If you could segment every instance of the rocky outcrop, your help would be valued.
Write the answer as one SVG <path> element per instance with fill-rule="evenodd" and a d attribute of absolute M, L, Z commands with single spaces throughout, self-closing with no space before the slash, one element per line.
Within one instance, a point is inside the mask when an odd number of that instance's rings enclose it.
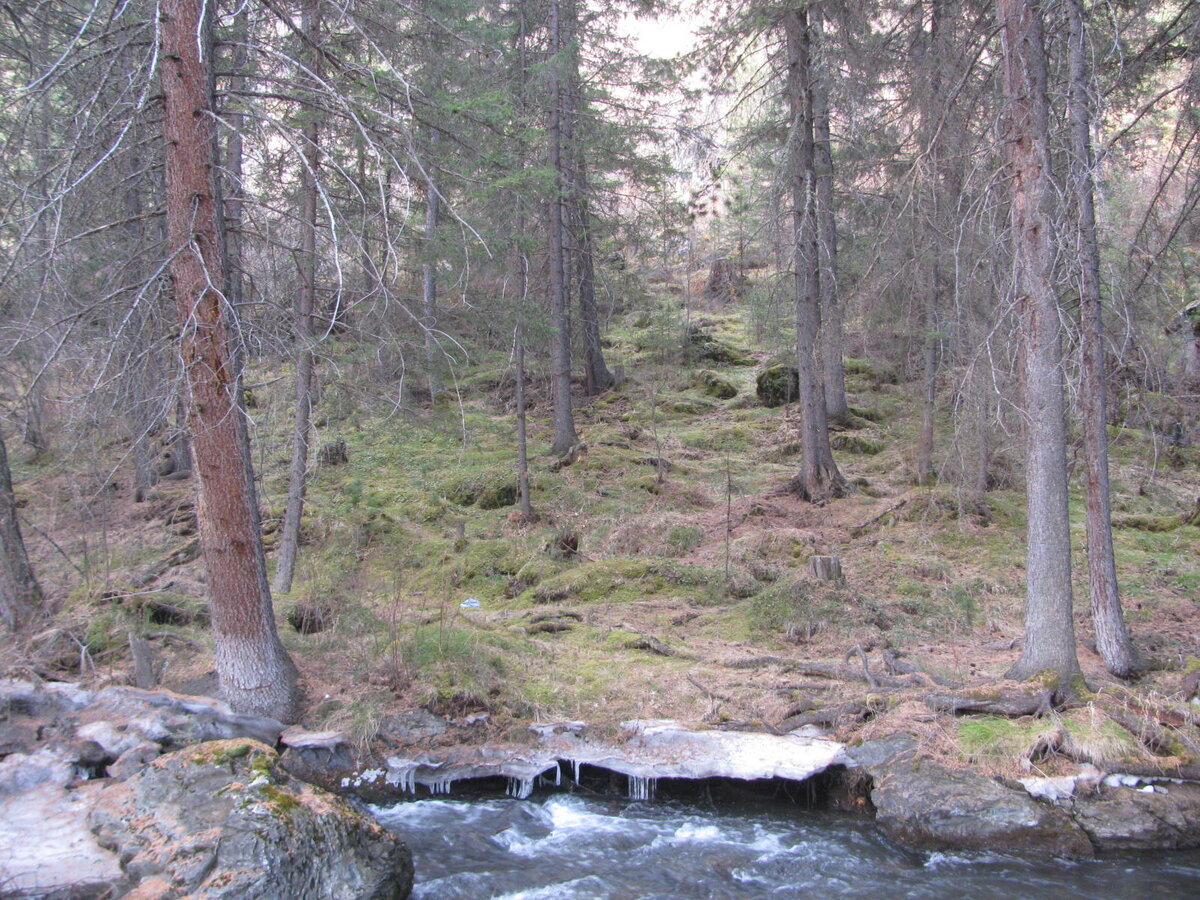
<path fill-rule="evenodd" d="M 1074 797 L 1064 805 L 1073 818 L 1088 835 L 1097 851 L 1183 849 L 1200 847 L 1200 784 L 1164 780 L 1135 786 L 1101 784 L 1092 795 Z"/>
<path fill-rule="evenodd" d="M 160 757 L 133 777 L 104 791 L 87 817 L 100 845 L 118 855 L 125 875 L 140 895 L 172 900 L 184 896 L 209 900 L 310 898 L 316 900 L 398 900 L 408 896 L 412 881 L 412 858 L 399 839 L 326 791 L 289 778 L 278 768 L 276 751 L 256 741 L 236 740 L 202 744 Z"/>
<path fill-rule="evenodd" d="M 63 784 L 45 782 L 37 786 L 0 799 L 0 896 L 7 898 L 68 898 L 75 900 L 120 896 L 127 891 L 128 885 L 117 856 L 99 845 L 88 824 L 88 813 L 106 787 L 103 782 L 85 782 L 68 791 Z"/>
<path fill-rule="evenodd" d="M 919 743 L 909 735 L 899 734 L 848 749 L 852 770 L 869 775 L 870 798 L 875 807 L 877 823 L 890 838 L 906 846 L 924 850 L 986 850 L 1029 855 L 1080 858 L 1108 851 L 1200 848 L 1200 784 L 1164 777 L 1155 778 L 1106 773 L 1086 764 L 1074 775 L 1023 778 L 1014 786 L 973 772 L 951 770 L 919 758 Z"/>
<path fill-rule="evenodd" d="M 1094 854 L 1088 835 L 1063 811 L 1006 787 L 992 779 L 974 773 L 953 771 L 929 762 L 884 769 L 877 777 L 870 797 L 876 808 L 876 822 L 889 837 L 904 845 L 923 850 L 986 850 L 1084 859 Z"/>
<path fill-rule="evenodd" d="M 204 743 L 162 755 L 121 783 L 107 778 L 68 784 L 59 769 L 34 768 L 46 780 L 0 799 L 0 873 L 6 898 L 180 898 L 284 900 L 300 897 L 322 900 L 398 900 L 408 896 L 412 881 L 412 857 L 401 841 L 336 796 L 293 779 L 280 769 L 275 751 L 257 741 L 244 739 Z"/>
<path fill-rule="evenodd" d="M 275 721 L 236 714 L 220 701 L 120 687 L 91 691 L 72 685 L 0 680 L 0 895 L 6 898 L 204 897 L 209 898 L 397 898 L 407 896 L 412 880 L 411 857 L 402 843 L 334 795 L 291 778 L 279 767 L 276 752 L 261 740 L 274 744 L 282 727 Z"/>

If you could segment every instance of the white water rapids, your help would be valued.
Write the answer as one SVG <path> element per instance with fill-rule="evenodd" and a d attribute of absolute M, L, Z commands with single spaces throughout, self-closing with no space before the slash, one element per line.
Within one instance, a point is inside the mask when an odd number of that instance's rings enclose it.
<path fill-rule="evenodd" d="M 987 854 L 918 854 L 899 850 L 880 836 L 870 822 L 826 812 L 811 812 L 756 803 L 718 812 L 678 803 L 653 803 L 540 791 L 534 800 L 417 800 L 372 810 L 382 823 L 402 836 L 413 850 L 418 880 L 412 896 L 421 900 L 715 900 L 722 898 L 918 898 L 922 900 L 1016 900 L 1020 898 L 1135 900 L 1200 897 L 1200 852 L 1111 857 L 1095 862 L 1027 861 Z"/>

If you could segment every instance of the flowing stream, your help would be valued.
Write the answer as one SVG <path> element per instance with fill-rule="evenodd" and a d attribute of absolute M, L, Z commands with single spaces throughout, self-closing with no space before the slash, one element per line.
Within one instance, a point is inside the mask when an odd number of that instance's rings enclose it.
<path fill-rule="evenodd" d="M 1092 898 L 1141 900 L 1200 897 L 1200 852 L 1113 856 L 1094 862 L 1028 861 L 990 854 L 910 853 L 889 844 L 870 822 L 833 813 L 800 810 L 759 802 L 716 810 L 674 802 L 650 803 L 578 794 L 540 792 L 531 799 L 417 800 L 372 810 L 382 823 L 402 836 L 414 852 L 417 882 L 413 896 L 425 900 L 501 898 L 508 900 L 711 900 L 718 898 L 933 898 L 987 900 Z"/>

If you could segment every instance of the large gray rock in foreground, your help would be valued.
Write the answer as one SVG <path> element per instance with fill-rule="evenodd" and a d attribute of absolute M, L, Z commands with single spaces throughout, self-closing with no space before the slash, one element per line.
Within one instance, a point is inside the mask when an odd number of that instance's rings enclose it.
<path fill-rule="evenodd" d="M 283 726 L 273 720 L 237 714 L 221 701 L 122 687 L 91 690 L 72 684 L 0 679 L 0 897 L 75 900 L 106 897 L 305 898 L 328 900 L 407 897 L 412 881 L 411 855 L 399 840 L 334 796 L 292 779 L 278 767 L 274 744 Z"/>
<path fill-rule="evenodd" d="M 412 857 L 402 842 L 339 798 L 291 778 L 279 768 L 276 751 L 250 738 L 204 743 L 158 757 L 122 782 L 106 779 L 78 781 L 55 753 L 13 754 L 4 760 L 11 775 L 22 771 L 29 777 L 8 780 L 21 788 L 0 796 L 0 897 L 78 900 L 124 897 L 175 900 L 181 898 L 284 900 L 392 900 L 407 897 L 412 883 Z"/>
<path fill-rule="evenodd" d="M 86 782 L 69 791 L 60 784 L 47 781 L 19 793 L 0 798 L 0 896 L 7 898 L 43 898 L 87 900 L 120 896 L 128 887 L 117 856 L 99 846 L 88 825 L 88 813 L 104 789 L 104 782 Z"/>
<path fill-rule="evenodd" d="M 1038 801 L 984 776 L 951 770 L 925 761 L 918 764 L 903 764 L 873 772 L 876 781 L 870 797 L 877 810 L 877 822 L 887 835 L 903 845 L 922 850 L 983 850 L 1084 859 L 1094 853 L 1088 835 L 1061 809 Z"/>
<path fill-rule="evenodd" d="M 403 842 L 341 800 L 320 789 L 288 778 L 278 767 L 276 751 L 250 739 L 205 743 L 160 757 L 131 778 L 104 791 L 88 817 L 100 845 L 118 855 L 127 880 L 137 886 L 131 896 L 241 900 L 398 900 L 408 896 L 412 882 L 412 857 Z"/>
<path fill-rule="evenodd" d="M 1098 851 L 1181 849 L 1200 847 L 1200 784 L 1173 782 L 1168 780 L 1139 788 L 1101 786 L 1094 795 L 1075 798 L 1066 805 L 1074 819 L 1089 836 Z"/>

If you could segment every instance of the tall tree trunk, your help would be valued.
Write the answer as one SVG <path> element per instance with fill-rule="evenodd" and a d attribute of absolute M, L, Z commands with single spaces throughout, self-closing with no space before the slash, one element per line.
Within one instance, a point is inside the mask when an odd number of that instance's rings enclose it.
<path fill-rule="evenodd" d="M 830 419 L 845 415 L 848 409 L 846 397 L 843 358 L 844 345 L 838 274 L 838 243 L 835 211 L 834 182 L 829 103 L 829 82 L 831 70 L 825 50 L 821 8 L 818 4 L 809 7 L 816 53 L 812 82 L 813 124 L 815 147 L 817 221 L 820 274 L 820 348 L 826 413 Z M 739 240 L 739 259 L 741 255 L 741 244 Z"/>
<path fill-rule="evenodd" d="M 261 536 L 248 457 L 245 422 L 237 394 L 240 383 L 232 358 L 218 209 L 215 161 L 216 147 L 209 64 L 212 58 L 211 6 L 202 18 L 202 0 L 164 0 L 161 9 L 161 75 L 166 143 L 166 208 L 170 267 L 180 334 L 180 349 L 190 401 L 188 415 L 200 485 L 199 525 L 211 597 L 215 657 L 222 694 L 238 711 L 270 716 L 285 722 L 294 720 L 298 701 L 297 673 L 277 634 L 263 562 Z"/>
<path fill-rule="evenodd" d="M 554 337 L 552 356 L 552 379 L 555 434 L 551 449 L 552 453 L 563 455 L 578 442 L 571 405 L 571 344 L 566 214 L 566 161 L 564 157 L 564 136 L 565 90 L 563 75 L 564 51 L 571 39 L 570 31 L 564 27 L 561 5 L 564 0 L 550 0 L 550 98 L 551 106 L 547 133 L 549 164 L 554 176 L 554 184 L 549 206 L 549 247 L 551 314 Z"/>
<path fill-rule="evenodd" d="M 519 280 L 521 296 L 515 333 L 516 397 L 516 422 L 518 461 L 518 503 L 522 520 L 528 522 L 532 520 L 528 455 L 526 377 L 525 372 L 525 333 L 524 324 L 525 304 L 528 292 L 528 259 L 517 247 L 517 263 L 520 274 Z"/>
<path fill-rule="evenodd" d="M 306 493 L 315 359 L 313 349 L 318 330 L 314 321 L 317 265 L 316 245 L 318 198 L 317 180 L 321 154 L 318 116 L 315 104 L 308 112 L 303 134 L 303 157 L 301 187 L 301 221 L 302 235 L 300 257 L 301 282 L 294 311 L 296 358 L 295 394 L 291 459 L 289 469 L 289 483 L 279 546 L 273 590 L 280 593 L 289 591 L 293 580 Z M 302 25 L 311 47 L 318 48 L 320 40 L 320 0 L 310 0 L 304 9 Z M 321 71 L 320 51 L 316 49 L 310 67 L 318 79 Z"/>
<path fill-rule="evenodd" d="M 790 120 L 789 139 L 789 163 L 795 255 L 795 308 L 796 352 L 801 412 L 802 444 L 802 469 L 791 481 L 791 488 L 809 501 L 817 502 L 845 494 L 847 486 L 833 459 L 830 446 L 824 393 L 819 376 L 818 358 L 820 323 L 820 265 L 818 245 L 815 146 L 813 129 L 811 40 L 806 7 L 785 11 L 783 18 L 788 57 L 786 88 Z"/>
<path fill-rule="evenodd" d="M 243 162 L 244 152 L 242 128 L 244 120 L 243 101 L 238 95 L 244 90 L 248 60 L 249 22 L 248 6 L 243 5 L 236 15 L 230 36 L 233 47 L 230 62 L 229 88 L 227 93 L 229 105 L 222 113 L 230 128 L 224 155 L 225 181 L 223 192 L 224 226 L 222 233 L 227 284 L 227 297 L 236 317 L 240 317 L 244 301 L 244 286 L 242 252 L 242 237 L 245 197 L 243 177 Z M 235 357 L 242 353 L 239 335 L 235 335 Z"/>
<path fill-rule="evenodd" d="M 565 86 L 564 139 L 566 146 L 568 190 L 567 194 L 568 218 L 574 263 L 573 270 L 577 284 L 584 357 L 585 390 L 588 396 L 595 396 L 613 385 L 614 379 L 605 362 L 601 341 L 596 294 L 590 191 L 584 136 L 578 131 L 585 105 L 580 75 L 578 39 L 579 28 L 577 0 L 566 0 L 562 25 L 566 57 L 563 62 Z"/>
<path fill-rule="evenodd" d="M 422 271 L 422 300 L 423 334 L 427 379 L 431 396 L 434 401 L 445 391 L 440 369 L 440 353 L 436 336 L 437 320 L 437 267 L 436 232 L 439 220 L 440 194 L 433 173 L 433 159 L 426 161 L 427 178 L 425 191 L 426 197 L 424 228 Z M 433 132 L 430 139 L 431 157 L 437 145 L 437 133 Z"/>
<path fill-rule="evenodd" d="M 1053 255 L 1049 205 L 1052 199 L 1048 126 L 1047 70 L 1040 5 L 1032 0 L 997 0 L 1003 36 L 1003 87 L 1008 116 L 1008 179 L 1011 186 L 1011 219 L 1014 287 L 1019 311 L 1026 438 L 1027 542 L 1025 633 L 1022 654 L 1007 676 L 1020 680 L 1052 674 L 1056 693 L 1070 692 L 1079 670 L 1074 634 L 1060 325 L 1052 279 Z"/>
<path fill-rule="evenodd" d="M 580 314 L 584 349 L 585 389 L 589 396 L 594 396 L 611 387 L 616 381 L 607 367 L 602 348 L 595 285 L 595 276 L 590 207 L 588 196 L 589 188 L 585 164 L 581 158 L 581 151 L 576 149 L 577 165 L 574 203 L 575 213 L 574 220 L 577 233 L 576 251 Z"/>
<path fill-rule="evenodd" d="M 529 262 L 522 243 L 526 226 L 526 216 L 523 190 L 515 191 L 515 231 L 512 249 L 517 272 L 520 295 L 515 330 L 517 472 L 518 480 L 518 504 L 522 520 L 528 522 L 533 519 L 530 491 L 527 425 L 527 388 L 525 368 L 525 316 L 529 290 Z M 518 0 L 514 7 L 517 19 L 516 40 L 517 67 L 516 80 L 516 121 L 523 125 L 527 112 L 527 25 L 524 0 Z M 517 171 L 525 169 L 527 156 L 525 139 L 521 136 L 517 136 Z"/>
<path fill-rule="evenodd" d="M 0 431 L 0 548 L 3 554 L 0 566 L 0 619 L 12 633 L 24 632 L 45 614 L 44 598 L 41 587 L 29 562 L 20 527 L 17 508 L 3 433 Z"/>
<path fill-rule="evenodd" d="M 1088 95 L 1089 79 L 1083 0 L 1067 0 L 1069 35 L 1070 194 L 1077 201 L 1077 235 L 1080 276 L 1082 370 L 1080 386 L 1085 469 L 1087 549 L 1092 615 L 1098 650 L 1110 674 L 1127 679 L 1137 669 L 1137 657 L 1125 623 L 1117 581 L 1111 527 L 1111 505 L 1108 462 L 1104 347 L 1099 258 L 1094 205 L 1093 158 L 1091 143 L 1091 113 Z"/>
<path fill-rule="evenodd" d="M 146 226 L 143 221 L 143 199 L 139 188 L 142 178 L 140 155 L 136 148 L 141 130 L 136 122 L 133 127 L 134 147 L 127 155 L 124 173 L 126 184 L 123 201 L 127 221 L 123 229 L 130 256 L 130 281 L 134 286 L 129 300 L 130 311 L 120 336 L 126 362 L 122 377 L 122 396 L 125 420 L 129 430 L 134 468 L 134 500 L 139 503 L 145 500 L 156 483 L 157 475 L 153 463 L 152 438 L 160 422 L 161 404 L 155 401 L 154 392 L 161 386 L 154 370 L 152 348 L 155 342 L 149 332 L 154 326 L 154 314 L 147 311 L 150 296 L 158 297 L 147 282 L 152 277 L 144 259 Z"/>
<path fill-rule="evenodd" d="M 941 342 L 939 318 L 945 305 L 942 248 L 946 227 L 945 181 L 950 177 L 944 172 L 943 136 L 948 126 L 941 118 L 944 103 L 942 69 L 948 62 L 948 43 L 945 32 L 953 20 L 947 18 L 943 0 L 929 0 L 930 22 L 929 43 L 925 58 L 924 96 L 920 100 L 922 144 L 926 166 L 922 178 L 924 191 L 929 197 L 928 208 L 923 211 L 922 224 L 925 237 L 926 277 L 922 315 L 922 374 L 921 419 L 914 467 L 916 483 L 926 485 L 934 479 L 933 463 L 934 437 L 937 406 L 937 383 Z"/>
<path fill-rule="evenodd" d="M 930 264 L 925 292 L 925 302 L 923 314 L 921 418 L 914 466 L 916 484 L 927 485 L 934 481 L 933 462 L 934 438 L 937 401 L 937 383 L 940 340 L 937 336 L 937 321 L 942 302 L 940 287 L 941 278 L 940 261 L 935 257 Z"/>

